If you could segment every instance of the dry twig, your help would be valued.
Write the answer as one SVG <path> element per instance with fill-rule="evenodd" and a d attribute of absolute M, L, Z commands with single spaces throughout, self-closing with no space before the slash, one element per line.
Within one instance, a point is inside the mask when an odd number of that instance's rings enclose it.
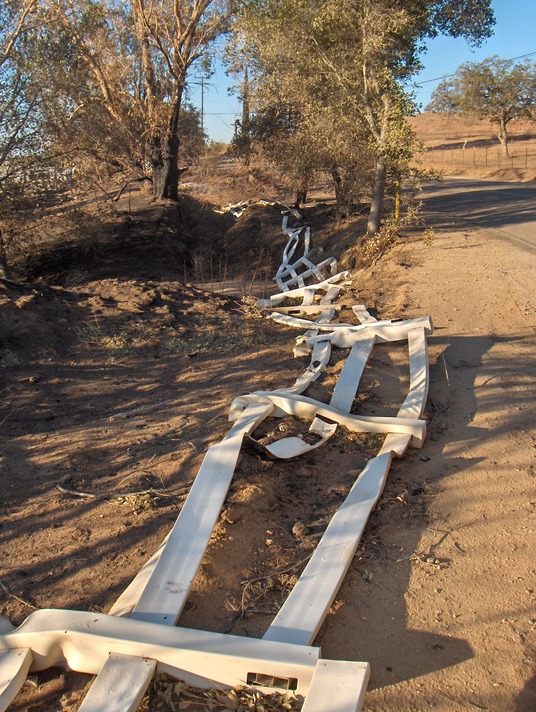
<path fill-rule="evenodd" d="M 6 587 L 0 579 L 0 586 L 8 597 L 16 600 L 25 606 L 29 607 L 33 610 L 37 610 L 37 607 L 17 596 L 11 593 L 10 592 Z"/>
<path fill-rule="evenodd" d="M 91 493 L 73 490 L 58 484 L 55 489 L 56 489 L 62 493 L 77 497 L 93 499 L 98 500 L 113 499 L 137 496 L 149 494 L 166 497 L 177 497 L 184 496 L 189 491 L 190 487 L 185 487 L 173 492 L 166 492 L 159 489 L 151 488 L 139 491 L 119 493 L 115 492 L 97 493 Z"/>
<path fill-rule="evenodd" d="M 410 555 L 397 559 L 395 563 L 403 562 L 401 561 L 412 559 L 410 560 L 420 559 L 421 556 L 423 556 L 424 552 L 430 549 L 437 534 L 437 527 L 433 531 L 432 537 L 428 543 L 420 550 L 415 552 Z"/>
<path fill-rule="evenodd" d="M 156 410 L 162 406 L 174 401 L 171 399 L 166 399 L 152 404 L 138 407 L 127 411 L 123 411 L 109 416 L 108 420 L 113 421 L 117 420 L 124 419 L 137 415 L 145 414 Z"/>

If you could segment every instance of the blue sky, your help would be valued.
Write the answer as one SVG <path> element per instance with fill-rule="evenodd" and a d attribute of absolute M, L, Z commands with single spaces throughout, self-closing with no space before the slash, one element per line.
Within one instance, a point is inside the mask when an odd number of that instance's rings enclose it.
<path fill-rule="evenodd" d="M 233 134 L 235 119 L 241 116 L 241 107 L 236 95 L 230 95 L 228 90 L 234 83 L 234 78 L 226 76 L 224 68 L 220 62 L 216 62 L 214 66 L 215 73 L 204 87 L 204 127 L 210 139 L 217 141 L 229 142 Z M 197 108 L 201 109 L 201 87 L 198 79 L 195 78 L 195 70 L 189 77 L 189 90 L 191 103 Z"/>
<path fill-rule="evenodd" d="M 512 59 L 528 54 L 534 55 L 528 59 L 536 60 L 536 0 L 493 0 L 492 5 L 496 20 L 493 36 L 476 49 L 471 49 L 465 40 L 441 37 L 429 41 L 427 52 L 421 56 L 425 69 L 415 79 L 417 100 L 424 107 L 430 100 L 432 91 L 443 76 L 454 73 L 458 66 L 465 62 L 479 62 L 496 54 L 504 59 Z"/>
<path fill-rule="evenodd" d="M 430 100 L 431 93 L 441 78 L 453 73 L 461 63 L 471 61 L 478 62 L 495 54 L 505 59 L 513 59 L 523 55 L 532 54 L 530 58 L 536 60 L 536 0 L 493 0 L 492 5 L 496 17 L 495 34 L 479 48 L 473 50 L 464 40 L 441 37 L 428 41 L 428 51 L 422 55 L 424 69 L 415 79 L 417 101 L 424 107 Z M 234 121 L 240 114 L 240 106 L 236 97 L 228 95 L 227 89 L 233 81 L 226 77 L 223 67 L 217 64 L 215 75 L 210 79 L 204 93 L 205 128 L 210 138 L 214 140 L 228 142 L 232 136 Z M 201 107 L 200 87 L 191 84 L 191 99 L 194 106 Z"/>

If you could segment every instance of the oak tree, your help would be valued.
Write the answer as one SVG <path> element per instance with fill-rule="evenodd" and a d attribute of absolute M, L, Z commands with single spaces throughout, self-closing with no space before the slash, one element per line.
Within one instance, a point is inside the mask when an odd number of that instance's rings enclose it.
<path fill-rule="evenodd" d="M 146 111 L 146 134 L 149 147 L 148 156 L 151 163 L 153 176 L 153 188 L 156 195 L 176 200 L 178 196 L 179 158 L 179 134 L 180 112 L 186 85 L 188 72 L 193 63 L 204 55 L 216 39 L 228 30 L 230 18 L 237 4 L 234 0 L 136 0 L 131 0 L 132 11 L 139 47 L 145 93 Z"/>
<path fill-rule="evenodd" d="M 461 65 L 452 77 L 444 79 L 433 92 L 431 103 L 427 106 L 427 110 L 466 114 L 489 120 L 498 126 L 498 136 L 504 155 L 508 157 L 508 125 L 512 120 L 521 118 L 534 119 L 536 115 L 536 63 L 529 60 L 516 62 L 494 56 L 479 63 L 470 62 Z"/>

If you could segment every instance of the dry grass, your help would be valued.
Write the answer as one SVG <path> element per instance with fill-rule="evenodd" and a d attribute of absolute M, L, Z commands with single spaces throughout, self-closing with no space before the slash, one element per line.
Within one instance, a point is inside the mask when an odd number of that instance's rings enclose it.
<path fill-rule="evenodd" d="M 511 138 L 509 157 L 503 155 L 497 136 L 497 126 L 487 121 L 436 114 L 425 113 L 411 118 L 410 121 L 418 136 L 425 146 L 425 152 L 416 159 L 420 168 L 435 170 L 447 175 L 457 175 L 469 177 L 484 177 L 523 181 L 536 179 L 536 123 L 525 121 L 513 121 L 508 128 Z"/>
<path fill-rule="evenodd" d="M 191 687 L 166 675 L 162 675 L 153 682 L 152 691 L 157 709 L 173 711 L 188 710 L 196 712 L 296 712 L 302 708 L 303 698 L 295 696 L 292 692 L 265 694 L 257 690 L 243 688 L 227 689 L 202 689 Z"/>

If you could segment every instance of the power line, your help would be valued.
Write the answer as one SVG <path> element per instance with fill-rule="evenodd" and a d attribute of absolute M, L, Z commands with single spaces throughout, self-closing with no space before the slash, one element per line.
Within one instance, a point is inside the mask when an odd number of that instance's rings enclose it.
<path fill-rule="evenodd" d="M 432 79 L 424 80 L 417 82 L 413 82 L 414 86 L 419 87 L 423 84 L 435 82 L 445 79 L 449 78 L 454 77 L 456 73 L 452 73 L 450 74 L 444 75 Z M 505 61 L 513 61 L 536 55 L 536 51 L 528 53 L 515 57 L 511 58 Z"/>

